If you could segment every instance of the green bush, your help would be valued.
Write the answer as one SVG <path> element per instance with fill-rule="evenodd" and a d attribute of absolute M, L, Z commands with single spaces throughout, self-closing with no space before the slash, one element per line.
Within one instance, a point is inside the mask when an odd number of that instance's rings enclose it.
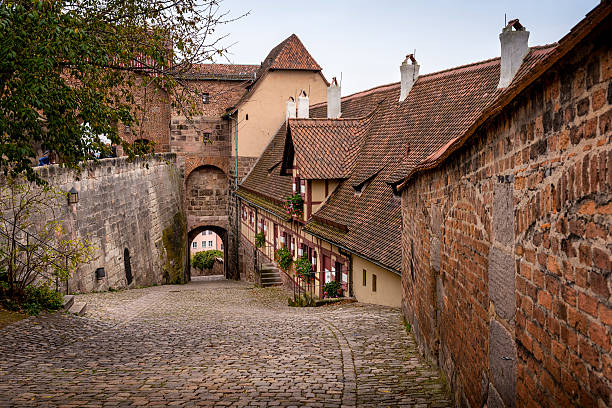
<path fill-rule="evenodd" d="M 260 248 L 264 246 L 265 244 L 265 236 L 264 232 L 260 232 L 256 234 L 255 235 L 255 246 L 258 248 Z"/>
<path fill-rule="evenodd" d="M 60 293 L 50 289 L 48 285 L 36 286 L 31 285 L 26 287 L 21 305 L 23 311 L 30 315 L 37 315 L 43 311 L 56 311 L 62 307 L 63 299 L 63 295 Z"/>
<path fill-rule="evenodd" d="M 311 281 L 314 277 L 314 274 L 311 263 L 306 256 L 305 256 L 296 260 L 295 264 L 295 268 L 297 276 L 307 281 Z"/>
<path fill-rule="evenodd" d="M 285 272 L 289 271 L 290 268 L 293 261 L 292 256 L 288 249 L 284 246 L 275 252 L 275 260 L 280 268 Z"/>
<path fill-rule="evenodd" d="M 203 251 L 197 253 L 192 257 L 191 264 L 194 267 L 200 270 L 207 269 L 211 269 L 213 266 L 216 258 L 223 258 L 223 252 L 218 250 L 209 250 Z"/>
<path fill-rule="evenodd" d="M 327 283 L 326 283 L 324 287 L 324 298 L 336 298 L 340 296 L 338 293 L 341 288 L 341 286 L 339 282 L 335 281 L 331 281 Z"/>

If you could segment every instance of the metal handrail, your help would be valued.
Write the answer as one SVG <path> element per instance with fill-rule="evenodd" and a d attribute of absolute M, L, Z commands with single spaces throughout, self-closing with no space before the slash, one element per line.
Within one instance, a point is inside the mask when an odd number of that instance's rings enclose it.
<path fill-rule="evenodd" d="M 24 244 L 18 240 L 15 240 L 15 244 L 24 251 L 28 251 L 30 248 L 30 238 L 37 242 L 38 245 L 43 246 L 61 256 L 64 258 L 64 263 L 63 267 L 51 260 L 49 263 L 59 269 L 68 267 L 68 261 L 69 255 L 60 250 L 51 246 L 35 235 L 23 229 L 0 215 L 0 220 L 8 224 L 20 232 L 25 234 L 26 238 L 26 244 Z M 0 235 L 9 241 L 13 238 L 6 233 L 0 228 Z M 29 268 L 29 262 L 24 262 L 16 257 L 16 261 Z M 56 292 L 59 291 L 59 279 L 56 275 L 55 280 Z M 68 278 L 65 279 L 66 287 L 66 293 L 67 295 L 69 290 L 68 285 Z M 40 273 L 47 278 L 53 278 L 53 276 L 47 273 Z M 32 256 L 41 255 L 38 253 L 33 251 Z M 10 254 L 2 252 L 5 256 Z"/>

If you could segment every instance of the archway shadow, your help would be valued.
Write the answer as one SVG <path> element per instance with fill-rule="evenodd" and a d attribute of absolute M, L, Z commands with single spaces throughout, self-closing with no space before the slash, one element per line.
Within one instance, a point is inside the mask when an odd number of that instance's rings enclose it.
<path fill-rule="evenodd" d="M 194 239 L 204 231 L 210 230 L 216 234 L 221 238 L 223 245 L 223 263 L 224 275 L 225 279 L 229 279 L 228 260 L 228 231 L 224 228 L 218 226 L 212 225 L 203 225 L 192 229 L 188 232 L 187 237 L 188 249 L 187 254 L 188 260 L 187 264 L 188 280 L 191 281 L 191 246 Z"/>

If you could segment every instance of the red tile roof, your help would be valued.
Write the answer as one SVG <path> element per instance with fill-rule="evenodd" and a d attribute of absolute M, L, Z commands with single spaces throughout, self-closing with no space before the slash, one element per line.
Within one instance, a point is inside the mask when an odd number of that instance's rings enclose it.
<path fill-rule="evenodd" d="M 319 71 L 322 69 L 310 54 L 296 35 L 292 35 L 272 49 L 262 64 L 262 69 L 304 70 Z"/>
<path fill-rule="evenodd" d="M 298 165 L 305 177 L 325 177 L 342 175 L 346 177 L 306 225 L 308 231 L 392 270 L 399 271 L 401 267 L 401 213 L 400 202 L 394 195 L 388 183 L 404 181 L 424 164 L 439 163 L 482 122 L 483 115 L 497 112 L 522 90 L 520 86 L 526 84 L 564 54 L 559 51 L 559 47 L 572 47 L 564 42 L 580 40 L 583 31 L 602 21 L 603 8 L 609 13 L 612 3 L 602 3 L 599 13 L 592 13 L 580 25 L 587 26 L 573 31 L 558 44 L 531 48 L 511 85 L 503 90 L 497 89 L 501 60 L 497 58 L 420 76 L 405 101 L 399 103 L 400 83 L 385 85 L 342 98 L 342 119 L 326 119 L 326 104 L 311 105 L 310 116 L 324 119 L 290 121 L 287 142 L 293 143 Z M 250 190 L 276 201 L 291 193 L 290 178 L 273 172 L 267 179 L 261 173 L 273 162 L 276 170 L 283 155 L 278 146 L 281 141 L 282 128 L 275 138 L 277 144 L 265 151 L 262 157 L 268 163 L 255 168 L 244 182 Z M 345 148 L 345 144 L 360 147 L 346 156 L 349 162 L 345 168 L 330 162 L 326 155 L 334 155 L 338 148 Z M 348 118 L 362 118 L 370 113 L 369 122 L 365 127 Z M 321 149 L 326 142 L 336 146 Z M 361 193 L 356 195 L 356 186 L 361 186 Z M 280 187 L 274 188 L 269 185 L 278 182 Z"/>
<path fill-rule="evenodd" d="M 469 128 L 462 134 L 419 162 L 411 165 L 405 166 L 392 177 L 396 186 L 401 190 L 417 172 L 435 168 L 455 151 L 465 144 L 467 140 L 473 136 L 477 128 L 490 118 L 496 115 L 506 106 L 522 91 L 531 84 L 563 57 L 579 42 L 585 38 L 596 27 L 601 24 L 606 24 L 605 20 L 612 14 L 612 2 L 607 1 L 598 5 L 565 36 L 556 44 L 532 48 L 530 53 L 521 67 L 510 85 L 502 91 L 497 99 L 491 104 L 474 120 Z"/>
<path fill-rule="evenodd" d="M 255 75 L 260 66 L 256 65 L 226 64 L 193 64 L 188 70 L 180 75 L 183 79 L 202 80 L 230 80 L 249 81 L 255 79 Z"/>
<path fill-rule="evenodd" d="M 289 148 L 293 149 L 293 155 L 299 167 L 301 177 L 309 179 L 340 179 L 349 177 L 357 157 L 357 153 L 361 147 L 363 138 L 369 127 L 372 115 L 366 117 L 355 119 L 290 119 L 287 136 Z"/>
<path fill-rule="evenodd" d="M 286 216 L 286 213 L 279 214 L 280 208 L 283 208 L 285 200 L 292 192 L 292 181 L 291 177 L 281 176 L 280 173 L 285 138 L 287 133 L 285 124 L 283 124 L 253 167 L 251 171 L 240 185 L 240 190 L 248 190 L 249 193 L 258 195 L 260 197 L 268 200 L 276 208 L 272 212 L 280 216 Z"/>

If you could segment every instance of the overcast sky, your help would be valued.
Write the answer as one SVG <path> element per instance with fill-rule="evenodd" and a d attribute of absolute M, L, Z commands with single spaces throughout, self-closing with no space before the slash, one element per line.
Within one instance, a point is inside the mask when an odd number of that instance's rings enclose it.
<path fill-rule="evenodd" d="M 518 18 L 530 33 L 529 44 L 533 46 L 556 42 L 598 4 L 600 0 L 538 0 L 486 1 L 464 0 L 423 1 L 409 0 L 398 1 L 326 0 L 284 1 L 262 0 L 254 1 L 224 0 L 221 6 L 235 15 L 250 11 L 250 15 L 221 29 L 229 34 L 228 43 L 234 43 L 229 58 L 232 63 L 259 64 L 273 47 L 293 33 L 297 34 L 314 58 L 322 67 L 326 78 L 338 77 L 342 74 L 342 94 L 346 95 L 380 85 L 399 81 L 399 67 L 405 55 L 415 50 L 422 74 L 500 56 L 499 34 L 504 24 L 504 12 L 508 20 Z"/>

